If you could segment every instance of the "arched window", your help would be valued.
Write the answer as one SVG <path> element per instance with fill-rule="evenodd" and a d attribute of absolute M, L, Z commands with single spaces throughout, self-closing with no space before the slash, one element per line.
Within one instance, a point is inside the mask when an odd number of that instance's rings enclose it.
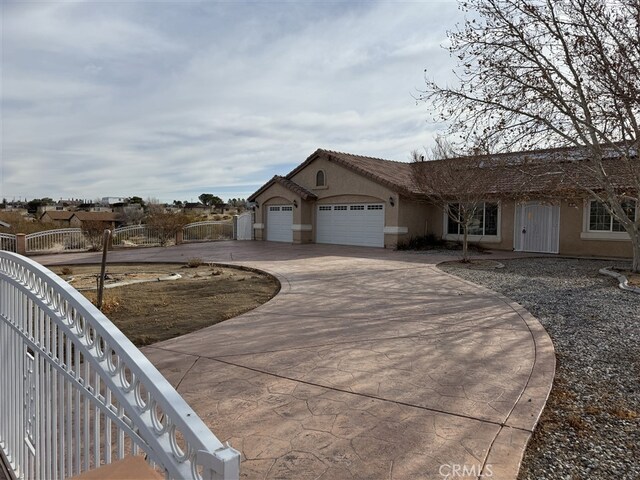
<path fill-rule="evenodd" d="M 316 186 L 319 187 L 325 186 L 326 184 L 325 174 L 323 170 L 319 170 L 316 175 Z"/>

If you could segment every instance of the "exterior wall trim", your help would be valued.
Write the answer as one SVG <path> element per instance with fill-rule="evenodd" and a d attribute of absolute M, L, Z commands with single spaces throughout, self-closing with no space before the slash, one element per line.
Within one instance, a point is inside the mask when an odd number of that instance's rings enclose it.
<path fill-rule="evenodd" d="M 408 227 L 400 226 L 385 226 L 383 232 L 385 234 L 407 234 L 409 230 Z"/>
<path fill-rule="evenodd" d="M 292 230 L 295 231 L 312 231 L 312 225 L 310 224 L 292 224 Z"/>
<path fill-rule="evenodd" d="M 499 235 L 497 236 L 489 235 L 468 235 L 467 238 L 469 242 L 494 243 L 501 243 L 503 238 Z M 448 241 L 463 241 L 464 236 L 461 234 L 446 234 L 442 237 Z"/>
<path fill-rule="evenodd" d="M 254 223 L 253 226 L 254 229 L 264 229 L 264 224 L 262 223 Z"/>
<path fill-rule="evenodd" d="M 591 231 L 584 231 L 580 233 L 580 240 L 596 240 L 619 241 L 623 241 L 630 242 L 630 235 L 626 232 Z"/>

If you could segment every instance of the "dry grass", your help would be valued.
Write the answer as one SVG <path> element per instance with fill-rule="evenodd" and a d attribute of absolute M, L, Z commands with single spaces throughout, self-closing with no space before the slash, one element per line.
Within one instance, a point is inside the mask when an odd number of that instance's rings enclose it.
<path fill-rule="evenodd" d="M 188 333 L 236 316 L 259 306 L 274 296 L 280 288 L 276 279 L 268 275 L 226 267 L 203 265 L 191 268 L 168 264 L 151 264 L 147 265 L 108 265 L 107 273 L 141 272 L 150 271 L 167 274 L 178 271 L 184 276 L 182 280 L 144 283 L 106 289 L 103 302 L 103 312 L 138 346 L 146 345 Z M 76 274 L 99 273 L 99 265 L 73 267 Z M 84 294 L 95 303 L 95 290 Z M 54 267 L 54 272 L 59 273 L 63 267 Z"/>

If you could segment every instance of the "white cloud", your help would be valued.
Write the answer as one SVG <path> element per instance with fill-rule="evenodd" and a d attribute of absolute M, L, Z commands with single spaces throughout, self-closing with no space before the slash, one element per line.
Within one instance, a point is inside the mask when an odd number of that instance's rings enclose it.
<path fill-rule="evenodd" d="M 430 143 L 430 130 L 424 105 L 416 105 L 412 96 L 423 83 L 423 69 L 444 77 L 451 66 L 448 54 L 438 46 L 445 40 L 445 28 L 454 24 L 459 13 L 451 1 L 438 3 L 244 3 L 84 2 L 3 4 L 2 105 L 3 109 L 2 180 L 0 196 L 71 196 L 142 195 L 164 199 L 193 198 L 207 190 L 225 197 L 246 196 L 274 174 L 284 174 L 320 147 L 405 161 L 411 149 Z"/>

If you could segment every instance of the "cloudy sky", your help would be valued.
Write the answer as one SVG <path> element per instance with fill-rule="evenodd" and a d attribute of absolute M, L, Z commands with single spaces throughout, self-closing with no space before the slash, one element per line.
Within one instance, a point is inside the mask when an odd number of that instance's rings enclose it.
<path fill-rule="evenodd" d="M 105 196 L 155 197 L 164 201 L 196 199 L 200 193 L 209 192 L 227 198 L 246 197 L 275 174 L 286 174 L 316 149 L 323 148 L 405 161 L 412 149 L 431 144 L 436 126 L 428 124 L 427 108 L 412 98 L 422 86 L 425 67 L 431 76 L 446 81 L 453 63 L 440 46 L 461 15 L 454 1 L 373 2 L 281 1 L 222 2 L 204 1 L 2 1 L 0 197 L 94 198 Z"/>

